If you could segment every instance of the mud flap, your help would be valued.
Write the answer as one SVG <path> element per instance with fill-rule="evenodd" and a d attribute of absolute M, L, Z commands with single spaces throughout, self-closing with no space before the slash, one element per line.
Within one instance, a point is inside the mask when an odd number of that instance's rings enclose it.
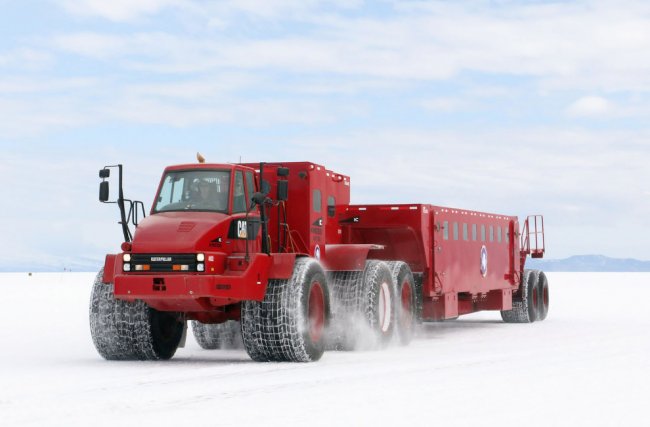
<path fill-rule="evenodd" d="M 183 333 L 178 346 L 180 348 L 184 348 L 186 343 L 187 333 L 188 326 L 186 321 L 184 324 Z"/>

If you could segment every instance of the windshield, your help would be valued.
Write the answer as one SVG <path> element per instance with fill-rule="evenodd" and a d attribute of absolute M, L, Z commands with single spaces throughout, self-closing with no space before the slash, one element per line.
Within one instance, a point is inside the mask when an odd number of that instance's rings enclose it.
<path fill-rule="evenodd" d="M 154 212 L 181 211 L 193 210 L 198 211 L 215 211 L 228 213 L 228 206 L 230 183 L 230 171 L 191 170 L 190 171 L 176 171 L 167 173 L 164 178 L 162 186 L 155 205 Z"/>

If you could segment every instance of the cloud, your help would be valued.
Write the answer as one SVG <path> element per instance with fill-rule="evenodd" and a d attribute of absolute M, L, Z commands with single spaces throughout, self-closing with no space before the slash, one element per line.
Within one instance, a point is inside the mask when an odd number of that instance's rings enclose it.
<path fill-rule="evenodd" d="M 4 77 L 0 83 L 0 94 L 6 95 L 13 94 L 40 94 L 58 92 L 64 92 L 91 87 L 99 83 L 98 79 L 88 78 L 71 78 L 40 80 L 30 79 L 23 77 Z"/>
<path fill-rule="evenodd" d="M 593 131 L 577 129 L 520 128 L 483 131 L 478 135 L 470 130 L 446 131 L 433 131 L 390 129 L 359 131 L 335 137 L 315 137 L 293 141 L 292 152 L 309 152 L 324 164 L 338 172 L 352 175 L 356 195 L 363 194 L 364 202 L 386 203 L 387 194 L 400 201 L 425 200 L 441 204 L 464 206 L 478 209 L 513 212 L 546 208 L 553 215 L 564 215 L 563 221 L 574 223 L 612 221 L 627 214 L 622 206 L 635 206 L 639 194 L 647 190 L 645 184 L 650 178 L 645 162 L 650 154 L 650 133 L 629 131 Z M 575 214 L 575 210 L 564 211 L 562 206 L 580 206 L 583 212 L 591 211 L 588 217 Z M 641 224 L 645 219 L 639 215 L 634 221 Z M 612 204 L 621 207 L 615 212 L 610 211 Z M 601 199 L 602 205 L 593 202 Z"/>
<path fill-rule="evenodd" d="M 8 69 L 18 67 L 25 71 L 31 71 L 44 69 L 52 64 L 54 57 L 51 53 L 45 50 L 28 47 L 18 47 L 5 52 L 0 52 L 0 67 Z"/>
<path fill-rule="evenodd" d="M 197 102 L 186 105 L 181 105 L 173 99 L 161 99 L 154 97 L 131 96 L 127 95 L 109 107 L 102 110 L 99 114 L 119 121 L 143 124 L 152 124 L 179 127 L 184 127 L 214 124 L 222 124 L 245 123 L 249 126 L 278 126 L 286 124 L 310 125 L 334 122 L 338 116 L 345 114 L 348 109 L 344 108 L 336 112 L 318 103 L 299 101 L 286 101 L 270 99 L 241 100 L 227 97 L 204 103 Z"/>
<path fill-rule="evenodd" d="M 0 142 L 28 137 L 33 137 L 56 131 L 84 126 L 93 123 L 96 117 L 84 104 L 80 104 L 79 100 L 63 95 L 57 95 L 50 98 L 41 97 L 38 101 L 32 100 L 0 97 L 0 138 Z"/>
<path fill-rule="evenodd" d="M 17 80 L 1 73 L 0 91 L 16 93 L 43 87 L 63 68 L 71 80 L 98 79 L 97 89 L 76 87 L 56 98 L 46 89 L 30 114 L 25 99 L 5 99 L 3 104 L 10 112 L 12 103 L 29 118 L 19 122 L 38 122 L 29 131 L 59 129 L 66 111 L 71 112 L 70 125 L 119 121 L 180 126 L 216 123 L 249 124 L 248 110 L 258 123 L 337 123 L 344 118 L 336 102 L 370 118 L 379 104 L 362 97 L 404 93 L 417 99 L 403 101 L 434 112 L 454 113 L 466 109 L 495 112 L 495 97 L 511 106 L 499 110 L 500 115 L 524 105 L 538 105 L 538 98 L 561 92 L 603 94 L 581 97 L 563 111 L 570 117 L 641 117 L 649 111 L 646 95 L 650 93 L 650 56 L 637 54 L 650 49 L 650 8 L 645 2 L 627 1 L 624 8 L 604 1 L 587 4 L 576 2 L 535 3 L 525 2 L 384 2 L 380 13 L 372 3 L 281 0 L 259 0 L 208 2 L 157 0 L 104 2 L 97 0 L 66 0 L 59 4 L 80 15 L 126 20 L 127 24 L 104 31 L 63 31 L 8 53 L 0 53 L 0 63 L 20 63 L 22 57 L 51 67 Z M 164 19 L 179 25 L 129 25 L 131 19 L 172 10 Z M 437 94 L 427 88 L 448 83 L 455 89 Z M 620 93 L 637 93 L 641 98 L 627 102 Z M 221 19 L 225 26 L 216 29 L 209 27 L 212 19 Z M 511 84 L 526 79 L 525 89 Z M 77 112 L 65 106 L 79 107 Z"/>
<path fill-rule="evenodd" d="M 84 16 L 96 16 L 118 22 L 125 22 L 132 21 L 144 15 L 148 15 L 157 13 L 165 8 L 179 4 L 180 0 L 112 0 L 108 1 L 102 0 L 59 0 L 59 3 L 68 11 L 74 14 Z"/>
<path fill-rule="evenodd" d="M 611 112 L 613 107 L 607 99 L 599 96 L 586 96 L 580 98 L 566 108 L 566 114 L 572 117 L 584 117 L 603 116 Z"/>
<path fill-rule="evenodd" d="M 222 0 L 214 2 L 183 0 L 114 0 L 110 1 L 98 0 L 54 0 L 68 12 L 78 16 L 87 17 L 97 17 L 116 22 L 132 22 L 145 16 L 158 14 L 168 9 L 179 11 L 192 18 L 203 17 L 210 28 L 231 26 L 229 21 L 242 16 L 246 16 L 256 20 L 274 20 L 294 19 L 307 16 L 315 11 L 326 9 L 338 9 L 345 10 L 356 9 L 363 5 L 364 0 Z"/>
<path fill-rule="evenodd" d="M 68 34 L 57 36 L 52 39 L 52 43 L 53 47 L 82 56 L 97 59 L 106 60 L 127 55 L 134 49 L 134 43 L 138 42 L 132 37 L 111 35 L 89 32 L 82 32 L 80 33 Z"/>
<path fill-rule="evenodd" d="M 362 16 L 346 14 L 341 2 L 333 5 L 318 1 L 301 2 L 289 0 L 206 3 L 200 2 L 183 2 L 183 8 L 171 1 L 109 2 L 88 0 L 79 3 L 93 10 L 116 9 L 115 16 L 128 16 L 174 6 L 180 19 L 187 18 L 193 22 L 192 31 L 123 34 L 118 36 L 98 33 L 67 34 L 56 39 L 56 44 L 62 49 L 92 58 L 115 59 L 124 67 L 164 73 L 173 72 L 183 73 L 230 68 L 249 70 L 274 70 L 290 73 L 327 73 L 375 78 L 421 80 L 447 80 L 467 71 L 515 76 L 530 76 L 547 88 L 581 84 L 598 90 L 650 90 L 650 57 L 638 53 L 650 50 L 650 9 L 644 1 L 627 1 L 624 8 L 619 3 L 597 2 L 588 5 L 580 2 L 543 3 L 511 2 L 495 5 L 491 2 L 404 2 L 386 3 L 393 12 L 387 16 L 374 13 L 370 5 L 352 4 Z M 222 22 L 216 32 L 209 28 L 212 21 Z M 246 27 L 247 19 L 253 19 L 252 30 Z"/>
<path fill-rule="evenodd" d="M 428 110 L 438 112 L 454 112 L 460 110 L 466 106 L 466 101 L 458 98 L 431 98 L 433 99 L 428 99 L 421 102 L 422 107 Z"/>

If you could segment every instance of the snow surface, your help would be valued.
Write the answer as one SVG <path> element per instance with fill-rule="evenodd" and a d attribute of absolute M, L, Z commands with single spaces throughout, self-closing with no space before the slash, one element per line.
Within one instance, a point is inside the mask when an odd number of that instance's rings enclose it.
<path fill-rule="evenodd" d="M 169 362 L 106 362 L 96 353 L 90 338 L 87 311 L 94 273 L 34 273 L 0 273 L 0 424 L 4 426 L 34 425 L 93 426 L 206 424 L 211 425 L 416 425 L 465 426 L 471 424 L 507 426 L 602 425 L 649 425 L 646 405 L 650 397 L 650 312 L 647 301 L 650 282 L 649 273 L 549 273 L 551 305 L 548 320 L 529 325 L 503 324 L 497 311 L 479 313 L 448 322 L 425 324 L 410 346 L 367 352 L 327 352 L 317 364 L 252 363 L 243 350 L 202 350 L 189 334 L 186 346 Z"/>

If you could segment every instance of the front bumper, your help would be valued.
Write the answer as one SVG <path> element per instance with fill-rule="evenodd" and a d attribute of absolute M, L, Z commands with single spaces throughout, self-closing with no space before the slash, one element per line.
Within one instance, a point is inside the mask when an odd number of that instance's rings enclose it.
<path fill-rule="evenodd" d="M 240 271 L 226 270 L 223 274 L 195 273 L 117 273 L 114 278 L 114 294 L 117 299 L 129 301 L 142 300 L 152 307 L 162 311 L 179 311 L 183 312 L 202 311 L 208 311 L 217 307 L 231 304 L 247 300 L 261 301 L 265 294 L 272 258 L 264 254 L 253 254 L 250 259 L 250 263 L 246 269 Z"/>

